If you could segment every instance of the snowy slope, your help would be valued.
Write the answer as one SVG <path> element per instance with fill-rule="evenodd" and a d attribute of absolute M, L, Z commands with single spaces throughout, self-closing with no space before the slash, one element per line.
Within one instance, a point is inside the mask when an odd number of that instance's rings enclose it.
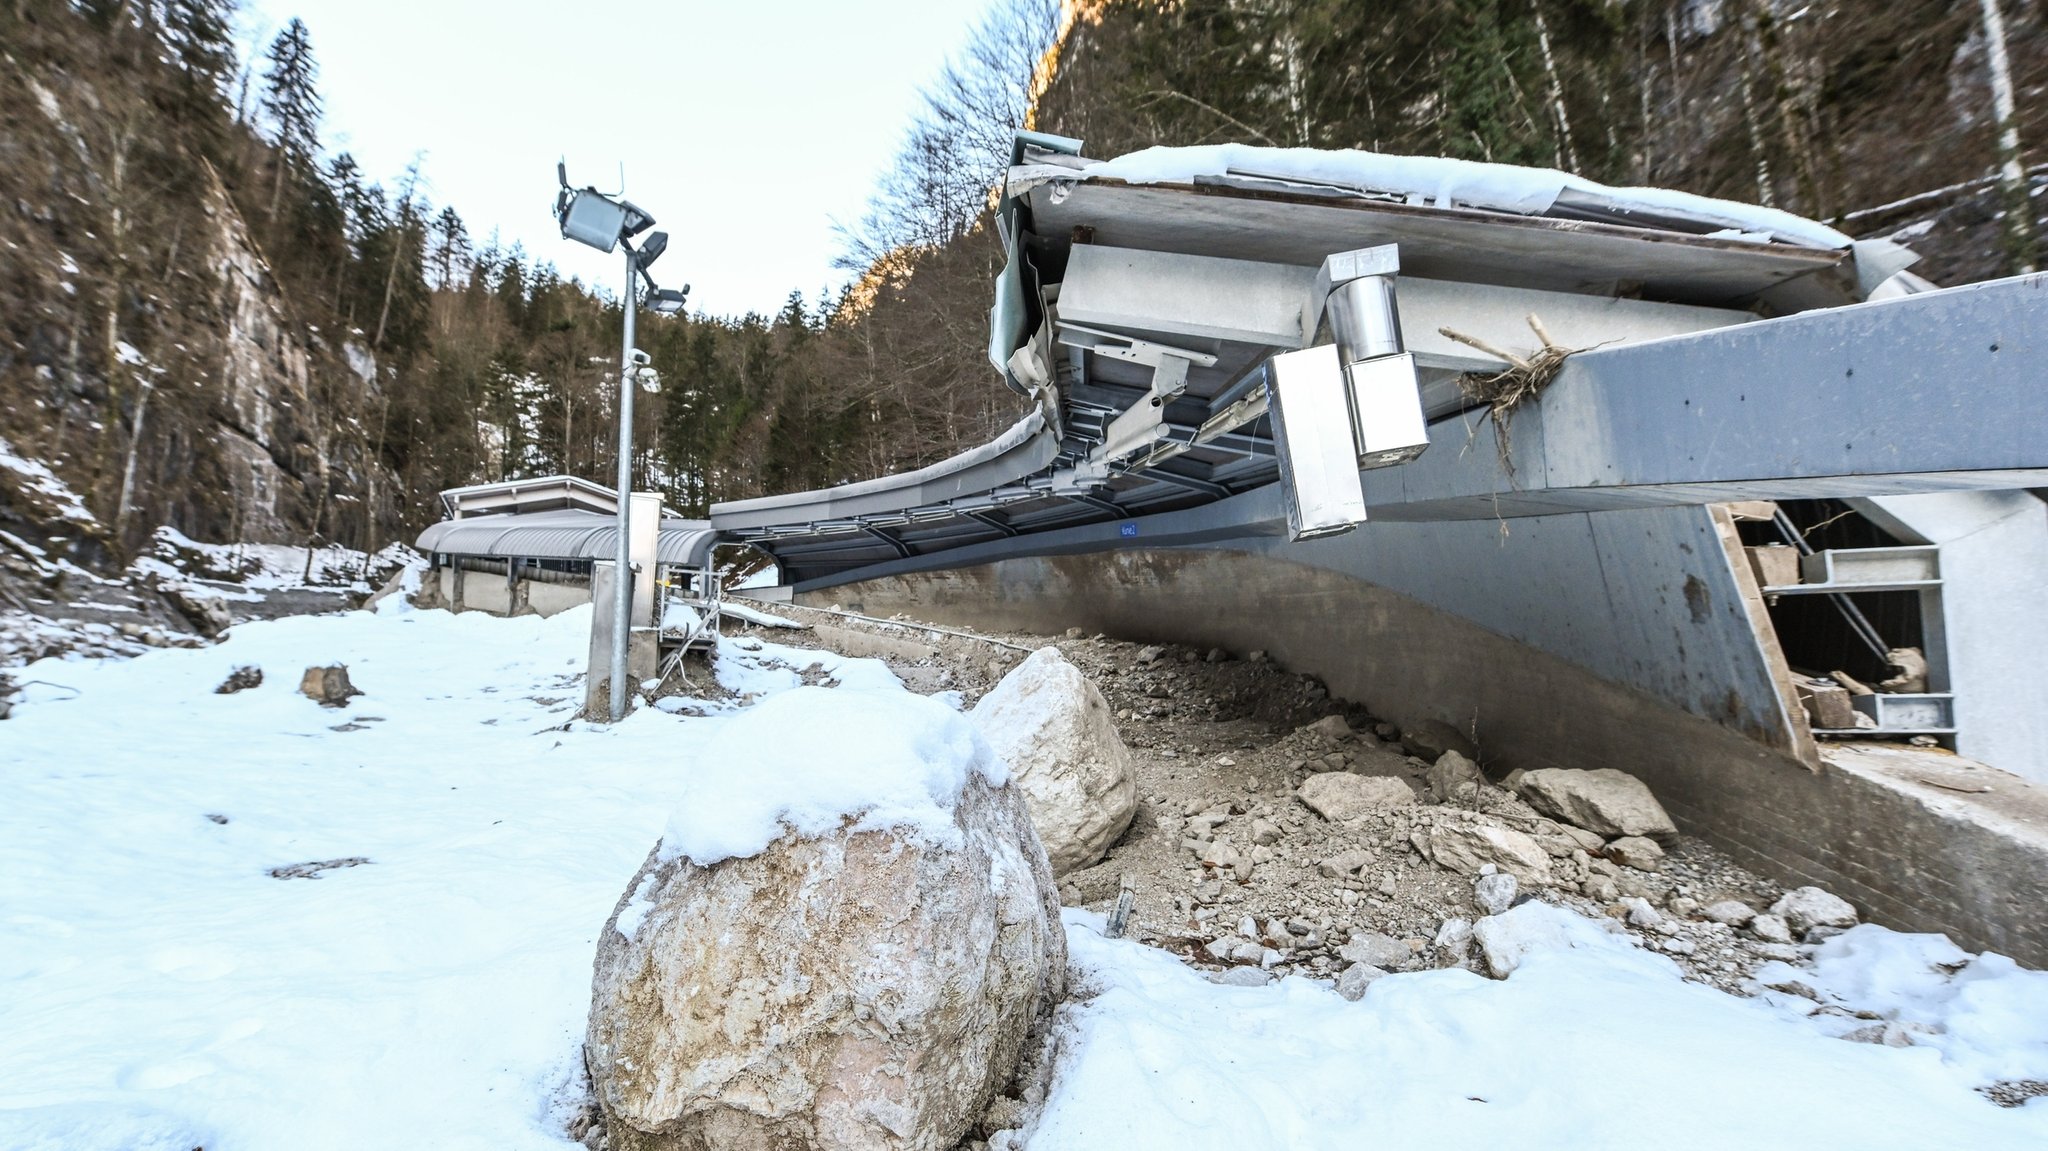
<path fill-rule="evenodd" d="M 28 669 L 35 685 L 0 737 L 0 1148 L 76 1151 L 247 1151 L 568 1148 L 561 1119 L 580 1102 L 577 1069 L 596 934 L 665 826 L 706 833 L 687 812 L 731 799 L 700 758 L 737 721 L 645 709 L 610 731 L 573 722 L 588 614 L 511 620 L 410 610 L 388 599 L 380 611 L 242 625 L 213 649 L 156 651 L 132 660 L 47 661 Z M 1462 1146 L 2048 1146 L 2048 1100 L 2000 1111 L 1972 1091 L 1988 1075 L 2048 1078 L 2048 976 L 1983 961 L 1947 982 L 1954 949 L 1867 927 L 1832 943 L 1838 962 L 1808 976 L 1825 993 L 1950 1034 L 1951 1043 L 1898 1049 L 1843 1041 L 1802 1013 L 1806 999 L 1739 1000 L 1680 980 L 1666 962 L 1620 943 L 1533 955 L 1504 983 L 1453 970 L 1386 977 L 1354 1004 L 1302 979 L 1256 989 L 1214 987 L 1164 952 L 1100 939 L 1091 917 L 1071 914 L 1068 929 L 1083 995 L 1063 1010 L 1062 1055 L 1033 1149 Z M 744 639 L 727 644 L 719 676 L 730 688 L 776 697 L 777 729 L 806 731 L 815 758 L 883 719 L 897 728 L 869 743 L 947 748 L 952 712 L 921 700 L 845 712 L 902 688 L 876 661 L 817 658 L 838 689 L 797 688 L 815 654 Z M 294 694 L 303 667 L 344 661 L 363 696 L 332 712 Z M 232 696 L 212 691 L 237 663 L 263 666 L 264 685 Z M 361 857 L 368 862 L 280 880 L 271 869 Z M 794 759 L 775 772 L 795 798 L 813 796 Z"/>

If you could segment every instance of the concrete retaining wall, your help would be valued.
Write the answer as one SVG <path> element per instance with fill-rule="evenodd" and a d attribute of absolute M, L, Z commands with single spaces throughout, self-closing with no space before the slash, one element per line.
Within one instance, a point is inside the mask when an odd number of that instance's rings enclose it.
<path fill-rule="evenodd" d="M 1946 792 L 1940 801 L 1828 758 L 1815 772 L 1755 728 L 1774 703 L 1733 701 L 1725 710 L 1693 695 L 1683 707 L 1658 692 L 1615 683 L 1566 658 L 1351 574 L 1252 551 L 1136 550 L 1015 560 L 973 568 L 887 577 L 802 596 L 799 602 L 836 603 L 871 614 L 1051 634 L 1076 626 L 1133 639 L 1264 650 L 1286 667 L 1320 676 L 1332 691 L 1398 723 L 1438 717 L 1475 733 L 1491 771 L 1550 766 L 1619 768 L 1644 778 L 1689 833 L 1708 839 L 1757 871 L 1789 884 L 1816 883 L 1849 898 L 1876 920 L 1902 929 L 1945 932 L 1966 946 L 1998 950 L 2037 966 L 2048 965 L 2048 921 L 2030 911 L 2048 901 L 2048 798 L 2000 772 L 1999 799 L 2016 802 L 2021 815 L 1995 820 L 1963 809 L 1971 797 Z M 1761 658 L 1743 655 L 1732 641 L 1713 659 L 1739 660 L 1743 677 L 1769 676 Z M 1624 643 L 1601 662 L 1642 666 L 1643 649 Z M 1669 608 L 1685 619 L 1701 614 L 1681 591 Z M 1625 616 L 1604 625 L 1623 632 L 1639 622 Z M 1581 618 L 1603 611 L 1598 603 L 1582 605 Z M 1567 585 L 1550 594 L 1591 595 Z"/>
<path fill-rule="evenodd" d="M 537 615 L 547 617 L 592 602 L 589 586 L 520 579 L 509 585 L 502 574 L 444 567 L 433 570 L 424 583 L 421 603 L 426 606 L 445 607 L 453 611 L 481 611 L 500 616 Z"/>

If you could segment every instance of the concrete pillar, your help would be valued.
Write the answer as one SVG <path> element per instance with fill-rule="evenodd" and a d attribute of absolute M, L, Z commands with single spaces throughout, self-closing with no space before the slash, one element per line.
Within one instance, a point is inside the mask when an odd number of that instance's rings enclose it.
<path fill-rule="evenodd" d="M 586 681 L 585 715 L 602 719 L 609 714 L 609 673 L 611 654 L 613 614 L 610 610 L 615 564 L 609 560 L 593 563 L 591 582 L 593 609 Z M 653 626 L 634 626 L 628 643 L 628 671 L 635 685 L 658 674 L 659 632 Z"/>
<path fill-rule="evenodd" d="M 631 560 L 634 567 L 634 587 L 632 603 L 632 617 L 635 628 L 654 625 L 656 560 L 662 501 L 660 493 L 635 492 L 630 494 L 629 511 Z M 596 602 L 609 603 L 608 599 L 599 598 Z"/>

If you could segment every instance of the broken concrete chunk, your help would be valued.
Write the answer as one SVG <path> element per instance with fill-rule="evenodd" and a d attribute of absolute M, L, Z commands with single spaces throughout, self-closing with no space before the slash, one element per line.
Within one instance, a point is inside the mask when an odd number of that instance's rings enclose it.
<path fill-rule="evenodd" d="M 1666 853 L 1655 841 L 1643 836 L 1622 836 L 1605 845 L 1605 852 L 1609 858 L 1627 867 L 1646 872 L 1660 870 Z"/>
<path fill-rule="evenodd" d="M 1327 772 L 1310 776 L 1296 793 L 1304 804 L 1327 819 L 1338 822 L 1362 817 L 1382 808 L 1413 804 L 1415 800 L 1414 792 L 1402 780 L 1379 777 L 1365 777 L 1342 772 Z"/>
<path fill-rule="evenodd" d="M 346 665 L 337 664 L 324 667 L 310 667 L 305 670 L 299 689 L 300 693 L 326 707 L 337 708 L 346 706 L 350 698 L 365 694 L 352 686 Z"/>
<path fill-rule="evenodd" d="M 1519 795 L 1539 812 L 1607 837 L 1645 836 L 1667 843 L 1677 838 L 1675 825 L 1645 784 L 1630 774 L 1609 768 L 1591 770 L 1547 768 L 1526 772 L 1519 781 Z"/>
<path fill-rule="evenodd" d="M 1851 904 L 1818 887 L 1806 886 L 1787 893 L 1770 908 L 1771 915 L 1781 918 L 1794 935 L 1802 937 L 1816 928 L 1845 929 L 1857 925 L 1859 915 Z"/>

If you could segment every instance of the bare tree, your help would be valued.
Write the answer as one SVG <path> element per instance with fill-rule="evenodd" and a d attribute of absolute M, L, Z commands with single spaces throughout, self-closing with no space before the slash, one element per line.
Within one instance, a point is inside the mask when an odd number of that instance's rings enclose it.
<path fill-rule="evenodd" d="M 2028 178 L 2024 169 L 2010 60 L 2007 49 L 2004 21 L 1997 0 L 1980 0 L 1988 66 L 1998 130 L 2000 187 L 2005 203 L 2005 226 L 2008 248 L 2015 273 L 2026 274 L 2036 271 L 2033 212 Z"/>

